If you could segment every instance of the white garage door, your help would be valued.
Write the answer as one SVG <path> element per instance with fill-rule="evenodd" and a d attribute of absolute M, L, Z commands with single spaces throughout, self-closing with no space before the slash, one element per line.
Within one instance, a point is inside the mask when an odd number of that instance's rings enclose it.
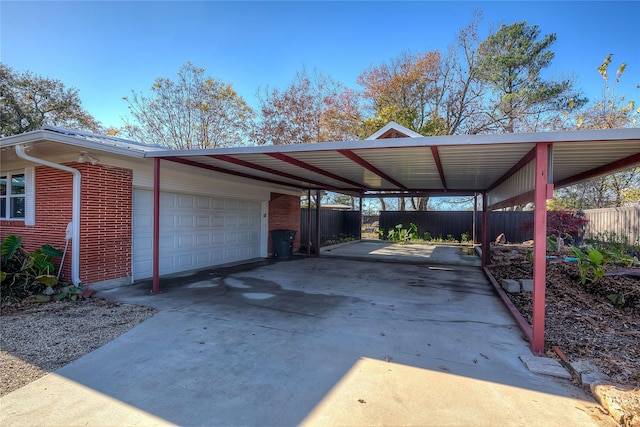
<path fill-rule="evenodd" d="M 159 273 L 166 274 L 260 257 L 261 235 L 261 201 L 209 197 L 161 192 L 160 207 L 160 242 Z M 133 254 L 132 267 L 134 280 L 152 277 L 153 192 L 146 190 L 134 190 L 133 207 Z"/>

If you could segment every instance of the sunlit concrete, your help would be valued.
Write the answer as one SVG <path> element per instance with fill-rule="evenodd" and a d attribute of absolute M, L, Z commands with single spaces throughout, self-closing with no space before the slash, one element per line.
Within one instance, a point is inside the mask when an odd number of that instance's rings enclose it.
<path fill-rule="evenodd" d="M 408 242 L 404 244 L 373 240 L 363 240 L 322 248 L 321 255 L 325 256 L 355 259 L 366 259 L 374 261 L 381 261 L 411 263 L 425 263 L 449 265 L 481 266 L 481 259 L 475 254 L 469 255 L 462 246 L 454 245 L 431 244 L 424 242 Z"/>
<path fill-rule="evenodd" d="M 531 352 L 518 329 L 478 267 L 357 261 L 323 257 L 204 271 L 161 280 L 161 294 L 150 295 L 150 283 L 99 291 L 98 296 L 157 308 L 159 313 L 110 343 L 46 377 L 0 399 L 3 425 L 134 425 L 140 413 L 181 426 L 271 426 L 352 424 L 357 425 L 563 425 L 598 426 L 607 424 L 591 397 L 567 381 L 530 373 L 518 357 Z M 115 422 L 110 409 L 131 412 L 131 421 Z M 59 377 L 78 385 L 61 384 Z M 78 333 L 82 333 L 82 319 L 78 319 Z M 101 409 L 90 414 L 96 403 Z"/>
<path fill-rule="evenodd" d="M 42 426 L 40 425 L 67 427 L 80 426 L 173 426 L 174 424 L 125 403 L 116 399 L 57 374 L 53 373 L 36 381 L 28 386 L 15 391 L 7 397 L 0 400 L 0 423 L 3 427 L 24 426 Z"/>

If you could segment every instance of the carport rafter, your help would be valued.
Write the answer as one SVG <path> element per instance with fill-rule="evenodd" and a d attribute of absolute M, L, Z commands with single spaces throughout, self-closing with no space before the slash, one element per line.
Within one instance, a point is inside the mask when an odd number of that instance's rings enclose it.
<path fill-rule="evenodd" d="M 561 187 L 567 186 L 582 181 L 604 175 L 611 172 L 640 164 L 640 153 L 638 153 L 627 157 L 593 169 L 589 170 L 567 178 L 565 178 L 556 182 L 556 186 Z"/>
<path fill-rule="evenodd" d="M 404 190 L 408 190 L 408 188 L 374 166 L 356 154 L 352 150 L 344 149 L 335 150 L 355 163 L 368 170 L 378 176 Z"/>
<path fill-rule="evenodd" d="M 210 165 L 186 159 L 178 157 L 169 157 L 161 159 L 173 162 L 201 168 L 217 172 L 260 181 L 302 189 L 308 188 L 308 186 L 303 186 L 299 184 L 285 182 L 261 177 L 241 172 L 218 167 L 219 166 Z"/>
<path fill-rule="evenodd" d="M 535 159 L 536 152 L 536 148 L 534 147 L 504 174 L 493 183 L 487 190 L 488 193 L 503 183 L 531 161 Z"/>
<path fill-rule="evenodd" d="M 388 197 L 392 198 L 399 197 L 439 197 L 450 196 L 454 197 L 461 196 L 472 196 L 478 191 L 471 189 L 464 189 L 452 191 L 444 191 L 440 189 L 408 190 L 404 192 L 397 191 L 392 189 L 388 190 L 383 189 L 379 189 L 374 193 L 364 193 L 360 196 L 363 198 L 373 198 Z"/>
<path fill-rule="evenodd" d="M 252 169 L 290 179 L 315 185 L 320 189 L 326 189 L 339 192 L 347 191 L 354 192 L 352 191 L 359 192 L 361 188 L 349 189 L 340 188 L 324 183 L 323 183 L 303 177 L 276 170 L 265 166 L 243 160 L 227 155 L 208 155 L 207 157 L 223 161 L 247 168 Z"/>
<path fill-rule="evenodd" d="M 430 147 L 430 148 L 439 174 L 444 191 L 447 191 L 447 186 L 444 172 L 439 153 L 438 148 L 434 146 Z"/>
<path fill-rule="evenodd" d="M 366 189 L 366 186 L 360 183 L 356 183 L 356 182 L 340 176 L 302 161 L 289 156 L 282 153 L 267 153 L 268 156 L 293 165 L 327 177 L 337 180 L 353 186 L 357 189 L 363 190 Z"/>

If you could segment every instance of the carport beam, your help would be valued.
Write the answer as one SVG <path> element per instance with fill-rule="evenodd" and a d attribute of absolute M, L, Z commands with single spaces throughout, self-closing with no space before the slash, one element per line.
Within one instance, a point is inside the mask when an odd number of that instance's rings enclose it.
<path fill-rule="evenodd" d="M 534 229 L 533 294 L 532 333 L 531 345 L 533 353 L 537 355 L 544 355 L 545 306 L 546 278 L 546 235 L 547 223 L 546 204 L 548 192 L 548 170 L 549 148 L 551 144 L 539 142 L 536 146 L 535 165 L 534 216 Z"/>
<path fill-rule="evenodd" d="M 152 254 L 153 259 L 152 272 L 153 279 L 152 282 L 152 294 L 156 294 L 159 293 L 159 241 L 160 219 L 160 158 L 156 157 L 154 160 L 154 178 L 153 201 L 153 231 Z"/>

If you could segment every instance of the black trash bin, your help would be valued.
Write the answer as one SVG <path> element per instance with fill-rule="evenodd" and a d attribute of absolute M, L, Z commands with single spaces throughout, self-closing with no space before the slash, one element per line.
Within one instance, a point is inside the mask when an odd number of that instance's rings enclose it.
<path fill-rule="evenodd" d="M 271 233 L 272 240 L 272 244 L 273 258 L 281 260 L 286 260 L 290 258 L 293 254 L 293 244 L 296 234 L 296 230 L 272 230 Z"/>

